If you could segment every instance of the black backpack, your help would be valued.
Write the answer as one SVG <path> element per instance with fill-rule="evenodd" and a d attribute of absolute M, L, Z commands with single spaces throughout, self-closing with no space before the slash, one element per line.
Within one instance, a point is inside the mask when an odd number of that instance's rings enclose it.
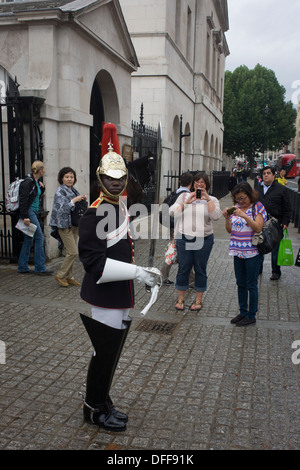
<path fill-rule="evenodd" d="M 168 210 L 165 209 L 164 211 L 160 210 L 159 213 L 159 220 L 162 225 L 166 227 L 171 228 L 173 229 L 175 225 L 174 221 L 174 217 L 170 215 L 169 214 Z M 179 196 L 183 192 L 188 192 L 187 190 L 183 190 L 178 193 L 174 192 L 173 192 L 164 199 L 163 204 L 168 205 L 166 206 L 171 207 L 175 202 Z"/>

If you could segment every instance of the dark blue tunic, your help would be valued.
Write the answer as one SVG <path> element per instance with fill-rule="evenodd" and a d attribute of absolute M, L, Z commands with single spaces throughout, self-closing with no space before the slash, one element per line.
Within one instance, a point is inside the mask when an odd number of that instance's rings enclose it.
<path fill-rule="evenodd" d="M 79 225 L 79 256 L 85 270 L 85 275 L 82 283 L 81 292 L 81 298 L 87 302 L 94 306 L 105 308 L 132 308 L 134 305 L 134 288 L 133 281 L 120 281 L 101 284 L 96 284 L 103 272 L 105 264 L 107 258 L 129 263 L 133 262 L 134 245 L 128 231 L 125 236 L 112 246 L 108 246 L 107 240 L 104 236 L 99 237 L 99 227 L 101 233 L 107 219 L 107 215 L 97 215 L 97 210 L 100 205 L 103 213 L 106 206 L 109 211 L 109 215 L 114 214 L 115 218 L 114 224 L 116 228 L 120 227 L 126 215 L 122 207 L 117 204 L 113 203 L 107 198 L 100 194 L 100 197 L 95 201 L 81 218 Z M 107 233 L 111 231 L 107 226 Z"/>

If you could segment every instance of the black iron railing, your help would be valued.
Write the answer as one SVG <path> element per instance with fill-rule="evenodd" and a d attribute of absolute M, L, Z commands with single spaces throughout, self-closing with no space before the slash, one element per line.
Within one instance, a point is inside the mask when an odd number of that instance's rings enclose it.
<path fill-rule="evenodd" d="M 24 178 L 26 174 L 25 147 L 31 155 L 28 159 L 31 163 L 35 160 L 39 160 L 43 161 L 43 145 L 42 132 L 40 129 L 41 118 L 40 117 L 40 108 L 44 102 L 43 98 L 31 96 L 20 96 L 19 89 L 16 77 L 14 81 L 9 76 L 6 93 L 6 96 L 1 98 L 0 107 L 0 150 L 1 156 L 2 194 L 0 194 L 0 259 L 8 259 L 11 261 L 17 261 L 20 252 L 23 240 L 23 234 L 15 228 L 18 218 L 18 214 L 7 211 L 5 207 L 6 192 L 10 183 L 17 177 Z M 43 227 L 45 214 L 42 204 L 38 215 Z M 28 138 L 25 139 L 25 127 Z M 26 173 L 30 173 L 30 168 L 28 168 Z"/>
<path fill-rule="evenodd" d="M 219 199 L 226 196 L 229 191 L 229 184 L 230 172 L 222 171 L 214 171 L 210 172 L 206 172 L 210 181 L 211 186 L 210 190 L 210 194 L 214 196 Z M 176 171 L 171 170 L 165 175 L 163 175 L 166 181 L 166 185 L 165 189 L 168 195 L 169 194 L 179 188 L 179 176 Z M 189 171 L 194 175 L 203 170 L 193 170 Z"/>

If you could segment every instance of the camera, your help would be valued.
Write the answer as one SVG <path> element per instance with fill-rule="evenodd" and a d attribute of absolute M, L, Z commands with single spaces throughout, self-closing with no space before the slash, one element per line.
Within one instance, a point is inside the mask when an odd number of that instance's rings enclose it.
<path fill-rule="evenodd" d="M 201 191 L 202 190 L 198 189 L 196 191 L 196 199 L 201 199 Z"/>
<path fill-rule="evenodd" d="M 232 215 L 233 213 L 237 208 L 236 207 L 232 207 L 229 209 L 227 209 L 227 213 L 228 215 Z"/>

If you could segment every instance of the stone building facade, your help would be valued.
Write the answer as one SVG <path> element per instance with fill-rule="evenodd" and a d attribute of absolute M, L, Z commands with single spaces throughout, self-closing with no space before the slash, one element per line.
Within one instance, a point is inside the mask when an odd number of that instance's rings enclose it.
<path fill-rule="evenodd" d="M 98 165 L 103 122 L 114 122 L 117 126 L 121 149 L 124 144 L 130 144 L 132 135 L 131 120 L 139 120 L 140 107 L 143 102 L 145 124 L 156 128 L 161 121 L 163 154 L 161 175 L 170 169 L 179 172 L 179 143 L 182 143 L 181 170 L 193 169 L 220 170 L 222 166 L 224 69 L 226 57 L 229 53 L 225 36 L 228 26 L 227 0 L 33 0 L 25 1 L 0 2 L 0 86 L 2 97 L 7 83 L 7 77 L 17 78 L 20 95 L 44 100 L 40 112 L 43 141 L 43 158 L 46 169 L 45 181 L 46 189 L 44 208 L 50 212 L 57 185 L 57 175 L 60 168 L 70 166 L 76 170 L 78 179 L 77 187 L 81 193 L 91 194 L 91 189 L 95 183 L 95 171 Z M 49 235 L 48 218 L 45 224 L 45 231 L 48 257 L 54 256 L 57 244 Z M 26 174 L 30 171 L 32 156 L 26 153 Z M 8 166 L 6 161 L 4 180 L 9 183 Z M 180 124 L 184 137 L 180 139 Z"/>
<path fill-rule="evenodd" d="M 145 121 L 155 128 L 160 120 L 162 125 L 163 147 L 162 175 L 170 169 L 174 171 L 199 169 L 209 171 L 222 169 L 223 119 L 223 101 L 225 60 L 229 52 L 225 36 L 228 26 L 227 0 L 139 0 L 120 0 L 126 21 L 138 58 L 140 66 L 132 75 L 132 114 L 134 119 L 138 119 L 140 106 L 143 102 Z M 180 135 L 191 135 L 182 139 L 181 163 L 179 161 Z M 182 124 L 182 134 L 180 132 L 180 120 Z"/>
<path fill-rule="evenodd" d="M 121 148 L 124 143 L 131 144 L 131 74 L 138 68 L 138 60 L 118 0 L 74 0 L 48 0 L 43 1 L 0 3 L 0 63 L 3 80 L 8 76 L 17 78 L 20 95 L 42 97 L 45 101 L 41 108 L 41 127 L 43 134 L 43 158 L 46 170 L 44 179 L 46 188 L 44 208 L 51 212 L 53 197 L 58 185 L 57 176 L 59 169 L 69 165 L 77 171 L 77 189 L 84 194 L 90 194 L 90 189 L 96 178 L 95 172 L 99 161 L 103 122 L 114 122 L 117 126 Z M 56 250 L 57 244 L 49 235 L 49 228 L 46 221 L 45 229 L 48 255 Z M 26 159 L 26 173 L 30 172 L 31 158 L 27 152 Z M 8 163 L 5 167 L 7 173 Z"/>

